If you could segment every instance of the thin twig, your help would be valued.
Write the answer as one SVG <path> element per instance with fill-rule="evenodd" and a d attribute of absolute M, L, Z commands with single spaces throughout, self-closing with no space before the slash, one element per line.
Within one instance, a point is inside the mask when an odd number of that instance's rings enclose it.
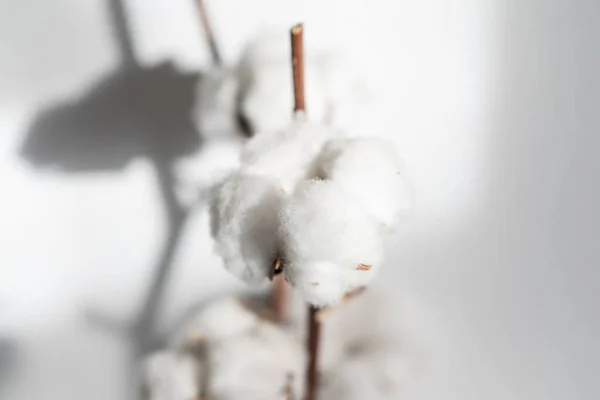
<path fill-rule="evenodd" d="M 308 350 L 309 356 L 307 369 L 306 392 L 306 400 L 315 400 L 318 382 L 318 361 L 320 330 L 320 322 L 318 316 L 319 309 L 313 306 L 309 306 L 308 319 L 309 332 L 308 345 Z M 304 71 L 303 48 L 303 25 L 301 23 L 291 28 L 292 65 L 293 73 L 295 111 L 306 111 L 304 89 Z"/>
<path fill-rule="evenodd" d="M 303 24 L 298 24 L 291 29 L 292 62 L 293 72 L 294 95 L 295 105 L 295 111 L 306 111 L 304 89 L 304 71 L 303 64 L 304 66 L 303 53 Z"/>
<path fill-rule="evenodd" d="M 272 292 L 272 303 L 275 316 L 277 322 L 282 323 L 286 322 L 288 292 L 289 288 L 285 278 L 283 269 L 284 265 L 282 257 L 278 256 L 273 265 L 270 278 L 275 283 Z"/>
<path fill-rule="evenodd" d="M 288 290 L 288 283 L 286 282 L 284 274 L 280 274 L 276 279 L 275 284 L 273 291 L 273 301 L 276 320 L 280 323 L 285 323 L 287 316 Z"/>
<path fill-rule="evenodd" d="M 295 106 L 295 111 L 305 111 L 304 90 L 303 63 L 303 25 L 299 24 L 291 28 L 291 38 L 293 79 Z M 273 300 L 275 312 L 279 321 L 281 322 L 285 321 L 286 315 L 287 290 L 287 284 L 283 275 L 283 269 L 282 258 L 280 256 L 275 260 L 272 272 L 272 280 L 277 274 L 282 275 L 277 278 L 273 292 Z"/>
<path fill-rule="evenodd" d="M 318 360 L 320 331 L 320 320 L 318 317 L 319 309 L 310 305 L 308 318 L 309 330 L 308 350 L 309 354 L 309 359 L 307 372 L 306 391 L 306 400 L 315 400 L 318 383 Z"/>
<path fill-rule="evenodd" d="M 221 66 L 222 62 L 222 58 L 218 47 L 215 38 L 213 30 L 211 25 L 209 16 L 203 0 L 196 0 L 198 11 L 205 34 L 207 42 L 209 46 L 213 62 L 217 66 Z"/>

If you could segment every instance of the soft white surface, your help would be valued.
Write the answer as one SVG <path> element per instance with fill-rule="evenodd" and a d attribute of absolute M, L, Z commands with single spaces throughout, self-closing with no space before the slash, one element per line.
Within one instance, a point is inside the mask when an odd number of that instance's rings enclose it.
<path fill-rule="evenodd" d="M 256 133 L 283 130 L 292 122 L 292 112 L 294 108 L 291 56 L 289 33 L 282 29 L 278 32 L 262 34 L 257 38 L 245 49 L 238 66 L 238 77 L 241 91 L 240 95 L 240 111 L 247 119 Z M 323 90 L 323 80 L 318 67 L 307 55 L 305 63 L 305 94 L 306 102 L 310 110 L 310 118 L 314 121 L 323 121 L 327 112 L 327 95 Z"/>
<path fill-rule="evenodd" d="M 211 222 L 215 244 L 215 251 L 223 258 L 225 268 L 234 275 L 250 283 L 259 283 L 271 274 L 273 262 L 276 258 L 279 247 L 277 210 L 281 207 L 284 197 L 284 191 L 279 182 L 270 176 L 253 174 L 247 171 L 234 172 L 217 189 L 211 205 Z"/>
<path fill-rule="evenodd" d="M 241 168 L 233 173 L 214 189 L 214 194 L 211 199 L 211 216 L 213 235 L 216 241 L 215 250 L 224 258 L 225 268 L 235 275 L 250 283 L 259 283 L 271 275 L 274 261 L 277 257 L 281 243 L 278 233 L 278 214 L 284 200 L 294 189 L 299 182 L 310 174 L 316 156 L 327 139 L 333 136 L 333 131 L 320 125 L 307 122 L 303 113 L 298 113 L 289 127 L 282 131 L 260 133 L 246 143 L 243 149 Z"/>
<path fill-rule="evenodd" d="M 178 352 L 162 351 L 152 355 L 145 360 L 142 372 L 142 391 L 144 400 L 159 400 L 192 399 L 200 393 L 200 387 L 201 365 L 192 355 L 184 352 Z"/>
<path fill-rule="evenodd" d="M 273 325 L 266 323 L 261 323 L 254 329 L 243 336 L 231 341 L 219 343 L 215 348 L 209 350 L 209 358 L 211 378 L 208 382 L 208 394 L 211 398 L 233 400 L 239 399 L 264 400 L 280 400 L 287 384 L 289 375 L 293 376 L 293 390 L 294 398 L 300 398 L 305 367 L 304 345 L 288 333 Z"/>
<path fill-rule="evenodd" d="M 250 172 L 262 175 L 266 175 L 276 178 L 281 184 L 287 194 L 291 194 L 298 183 L 303 179 L 311 178 L 312 168 L 315 158 L 319 153 L 324 143 L 338 133 L 322 124 L 307 122 L 305 114 L 300 112 L 296 114 L 291 124 L 284 129 L 270 132 L 259 133 L 247 143 L 243 150 L 242 159 L 245 168 Z"/>
<path fill-rule="evenodd" d="M 354 138 L 350 139 L 336 139 L 327 143 L 319 157 L 317 168 L 317 175 L 323 178 L 332 180 L 338 184 L 351 196 L 359 200 L 370 214 L 375 217 L 380 224 L 385 227 L 393 227 L 398 221 L 401 216 L 408 214 L 412 206 L 414 193 L 411 185 L 406 177 L 402 161 L 396 150 L 393 142 L 381 139 L 371 138 Z"/>
<path fill-rule="evenodd" d="M 176 347 L 182 347 L 192 339 L 194 335 L 198 335 L 203 340 L 212 343 L 233 339 L 246 333 L 258 325 L 259 321 L 257 316 L 246 309 L 239 298 L 229 297 L 227 298 L 219 299 L 205 306 L 199 313 L 195 313 L 192 319 L 179 328 L 171 342 L 171 346 Z"/>
<path fill-rule="evenodd" d="M 294 107 L 290 41 L 288 28 L 282 28 L 263 31 L 249 42 L 244 50 L 237 67 L 237 76 L 239 84 L 240 111 L 247 119 L 256 132 L 274 131 L 286 128 L 292 120 L 290 112 Z M 310 120 L 339 128 L 352 126 L 360 110 L 359 106 L 367 94 L 366 85 L 355 69 L 351 59 L 340 54 L 333 49 L 324 50 L 316 48 L 309 40 L 304 43 L 304 93 Z"/>
<path fill-rule="evenodd" d="M 315 179 L 301 182 L 291 198 L 286 202 L 279 215 L 281 238 L 285 256 L 285 267 L 286 279 L 303 294 L 304 299 L 317 307 L 336 304 L 346 292 L 368 284 L 380 267 L 383 255 L 383 245 L 379 224 L 364 208 L 361 203 L 354 198 L 335 182 Z M 371 270 L 357 270 L 360 264 L 371 265 Z"/>
<path fill-rule="evenodd" d="M 388 96 L 386 113 L 394 122 L 395 131 L 385 130 L 401 151 L 418 193 L 415 218 L 395 239 L 381 278 L 393 282 L 413 303 L 432 360 L 418 388 L 402 397 L 411 400 L 528 400 L 599 399 L 597 376 L 600 358 L 598 308 L 599 221 L 598 154 L 598 105 L 597 1 L 522 0 L 517 2 L 461 0 L 390 1 L 291 0 L 205 0 L 213 14 L 215 28 L 226 59 L 235 61 L 243 44 L 266 22 L 289 26 L 304 19 L 308 37 L 356 50 L 375 87 Z M 14 340 L 19 361 L 1 383 L 0 396 L 12 400 L 47 399 L 128 400 L 129 344 L 127 336 L 88 323 L 81 313 L 95 307 L 121 320 L 130 320 L 139 306 L 166 230 L 152 169 L 144 159 L 119 174 L 105 173 L 74 175 L 41 172 L 26 165 L 17 153 L 24 131 L 41 104 L 73 98 L 117 63 L 104 0 L 19 0 L 0 4 L 0 240 L 0 328 L 3 338 Z M 206 68 L 210 59 L 190 0 L 130 0 L 127 7 L 135 17 L 136 52 L 147 65 L 169 58 L 188 68 Z M 191 304 L 235 283 L 212 250 L 206 211 L 193 215 L 177 253 L 176 267 L 161 318 L 172 321 Z"/>
<path fill-rule="evenodd" d="M 202 392 L 193 392 L 197 394 L 204 393 L 208 398 L 218 400 L 280 400 L 291 376 L 291 389 L 295 398 L 300 398 L 305 367 L 305 347 L 294 332 L 260 318 L 252 311 L 241 303 L 241 299 L 231 297 L 216 300 L 194 316 L 179 336 L 184 339 L 175 341 L 173 348 L 161 351 L 147 359 L 142 382 L 151 390 L 151 399 L 177 400 L 189 397 L 190 388 L 198 389 L 203 383 Z M 192 367 L 201 365 L 202 369 Z"/>

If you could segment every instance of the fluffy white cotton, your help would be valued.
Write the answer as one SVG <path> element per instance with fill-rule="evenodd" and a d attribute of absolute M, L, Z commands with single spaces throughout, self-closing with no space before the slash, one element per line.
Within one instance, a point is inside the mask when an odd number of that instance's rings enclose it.
<path fill-rule="evenodd" d="M 169 351 L 163 351 L 152 355 L 145 360 L 142 369 L 142 396 L 144 400 L 161 400 L 192 399 L 199 395 L 200 391 L 200 378 L 202 371 L 199 361 L 191 354 L 183 352 Z"/>
<path fill-rule="evenodd" d="M 175 336 L 170 344 L 175 347 L 183 347 L 196 340 L 209 343 L 213 343 L 230 340 L 248 333 L 260 323 L 259 317 L 254 313 L 249 311 L 247 307 L 243 304 L 241 299 L 233 297 L 222 298 L 209 304 L 198 313 L 192 317 Z"/>
<path fill-rule="evenodd" d="M 281 328 L 264 321 L 248 334 L 235 340 L 221 343 L 217 346 L 211 348 L 208 359 L 211 371 L 207 394 L 212 399 L 221 399 L 278 400 L 282 398 L 288 384 L 291 378 L 291 388 L 295 398 L 299 399 L 301 394 L 305 364 L 305 354 L 303 345 L 290 334 Z"/>
<path fill-rule="evenodd" d="M 289 31 L 284 29 L 263 32 L 247 45 L 239 62 L 237 70 L 237 76 L 239 80 L 239 110 L 256 132 L 260 133 L 284 128 L 290 123 L 293 106 L 293 91 Z M 310 120 L 353 132 L 357 126 L 364 126 L 361 111 L 370 106 L 373 100 L 368 88 L 369 86 L 354 67 L 355 65 L 349 57 L 329 49 L 318 48 L 309 41 L 305 42 L 304 59 L 305 98 L 309 108 Z"/>
<path fill-rule="evenodd" d="M 230 176 L 217 189 L 211 209 L 211 225 L 213 236 L 215 240 L 215 250 L 223 258 L 225 268 L 233 274 L 250 283 L 260 283 L 272 273 L 272 265 L 278 254 L 279 246 L 277 229 L 278 225 L 277 211 L 281 206 L 284 194 L 281 184 L 275 179 L 269 176 L 262 176 L 241 171 Z"/>
<path fill-rule="evenodd" d="M 294 194 L 284 205 L 280 214 L 280 232 L 284 249 L 286 279 L 301 292 L 306 301 L 317 306 L 324 306 L 336 304 L 345 292 L 368 284 L 380 266 L 383 248 L 380 229 L 376 220 L 364 210 L 363 206 L 333 181 L 309 180 L 299 184 Z"/>
<path fill-rule="evenodd" d="M 314 160 L 321 150 L 324 143 L 338 134 L 334 131 L 320 124 L 306 122 L 304 114 L 300 113 L 295 116 L 294 120 L 287 128 L 273 132 L 267 132 L 256 136 L 247 143 L 242 154 L 242 161 L 247 171 L 255 174 L 272 176 L 280 182 L 286 193 L 291 193 L 299 181 L 311 177 Z"/>
<path fill-rule="evenodd" d="M 238 77 L 240 86 L 239 101 L 240 111 L 248 121 L 255 132 L 259 133 L 275 131 L 285 128 L 292 120 L 292 112 L 294 107 L 292 70 L 289 31 L 283 30 L 275 32 L 264 32 L 248 44 L 238 65 Z M 318 59 L 311 57 L 311 50 L 307 48 L 305 52 L 304 77 L 306 101 L 310 108 L 310 120 L 323 122 L 328 111 L 328 95 L 322 90 L 325 86 Z"/>
<path fill-rule="evenodd" d="M 306 357 L 303 343 L 296 332 L 263 319 L 240 299 L 233 297 L 222 299 L 210 304 L 191 319 L 171 347 L 182 350 L 164 351 L 150 357 L 145 364 L 143 379 L 148 399 L 165 400 L 192 399 L 193 394 L 201 394 L 212 400 L 280 400 L 288 387 L 298 400 L 303 388 Z"/>
<path fill-rule="evenodd" d="M 412 188 L 405 176 L 402 162 L 393 143 L 383 139 L 371 138 L 340 138 L 329 141 L 325 146 L 317 162 L 317 175 L 332 180 L 337 183 L 350 195 L 361 203 L 369 213 L 375 217 L 382 226 L 391 227 L 397 223 L 400 217 L 407 214 L 412 206 Z"/>
<path fill-rule="evenodd" d="M 265 64 L 262 69 L 258 69 L 247 86 L 247 90 L 241 98 L 240 105 L 240 111 L 247 120 L 253 131 L 258 135 L 267 132 L 277 131 L 288 125 L 292 120 L 294 107 L 292 74 L 290 62 L 288 61 L 283 63 Z M 306 103 L 310 106 L 310 119 L 314 121 L 323 121 L 327 112 L 326 97 L 320 90 L 321 86 L 319 80 L 313 79 L 311 74 L 305 78 Z"/>

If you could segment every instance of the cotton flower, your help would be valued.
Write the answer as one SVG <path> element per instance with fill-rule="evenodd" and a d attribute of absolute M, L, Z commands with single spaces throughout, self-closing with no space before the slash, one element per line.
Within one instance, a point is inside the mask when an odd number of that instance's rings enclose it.
<path fill-rule="evenodd" d="M 258 35 L 247 44 L 235 66 L 215 69 L 206 73 L 198 85 L 193 116 L 199 131 L 204 137 L 250 136 L 284 129 L 292 122 L 293 96 L 289 34 L 287 30 L 268 30 Z M 363 126 L 360 111 L 366 109 L 372 102 L 367 85 L 353 67 L 354 63 L 346 56 L 328 49 L 319 49 L 309 44 L 304 53 L 305 98 L 310 107 L 310 120 L 336 128 L 352 131 L 358 126 Z"/>
<path fill-rule="evenodd" d="M 298 113 L 288 127 L 274 132 L 267 132 L 257 136 L 249 141 L 242 152 L 242 162 L 249 172 L 262 175 L 268 175 L 277 179 L 288 194 L 292 192 L 297 184 L 304 179 L 311 178 L 312 166 L 316 157 L 321 151 L 323 146 L 329 139 L 339 136 L 339 133 L 321 124 L 307 122 L 304 113 Z"/>
<path fill-rule="evenodd" d="M 332 180 L 341 186 L 349 195 L 358 200 L 373 217 L 384 227 L 393 227 L 402 216 L 408 213 L 412 205 L 412 188 L 405 176 L 402 162 L 395 148 L 394 144 L 386 140 L 374 138 L 339 138 L 330 141 L 325 145 L 318 160 L 315 173 L 324 178 Z"/>
<path fill-rule="evenodd" d="M 229 177 L 215 190 L 211 218 L 217 253 L 224 259 L 225 268 L 238 277 L 250 283 L 259 283 L 271 276 L 274 262 L 279 255 L 281 244 L 278 229 L 278 214 L 285 198 L 294 191 L 297 184 L 310 176 L 315 159 L 325 142 L 337 134 L 333 131 L 323 126 L 305 121 L 304 116 L 300 113 L 287 129 L 254 137 L 247 144 L 242 155 L 240 170 Z"/>
<path fill-rule="evenodd" d="M 303 345 L 287 332 L 272 324 L 263 322 L 247 334 L 230 341 L 222 342 L 210 348 L 208 360 L 210 367 L 211 378 L 208 382 L 208 393 L 211 398 L 220 399 L 230 399 L 279 400 L 287 389 L 288 383 L 295 398 L 299 398 L 303 387 L 303 379 L 305 364 L 305 357 Z"/>
<path fill-rule="evenodd" d="M 316 306 L 326 306 L 336 304 L 346 292 L 368 284 L 378 269 L 382 258 L 383 247 L 381 233 L 377 221 L 369 215 L 358 201 L 344 191 L 342 187 L 333 181 L 310 180 L 300 183 L 292 197 L 286 201 L 280 213 L 280 232 L 284 250 L 286 279 L 301 292 L 306 301 Z"/>
<path fill-rule="evenodd" d="M 187 322 L 174 336 L 171 340 L 171 346 L 176 347 L 186 347 L 189 343 L 198 341 L 212 343 L 230 340 L 243 335 L 255 328 L 260 323 L 260 319 L 258 315 L 250 311 L 244 304 L 241 299 L 234 297 L 228 297 L 216 300 L 210 303 L 199 312 L 193 315 Z"/>
<path fill-rule="evenodd" d="M 216 300 L 193 317 L 171 343 L 172 348 L 150 356 L 144 364 L 142 381 L 147 399 L 166 400 L 190 399 L 201 395 L 212 400 L 280 400 L 284 393 L 290 393 L 297 399 L 301 398 L 304 380 L 305 358 L 304 346 L 295 332 L 261 318 L 246 302 L 234 297 Z"/>
<path fill-rule="evenodd" d="M 192 399 L 200 393 L 200 377 L 202 370 L 200 362 L 190 353 L 174 351 L 162 351 L 152 355 L 145 360 L 142 370 L 142 396 L 144 400 L 161 400 Z"/>
<path fill-rule="evenodd" d="M 293 89 L 289 35 L 286 31 L 274 32 L 264 32 L 252 40 L 245 49 L 238 65 L 238 77 L 240 84 L 240 112 L 247 120 L 257 134 L 283 129 L 292 121 L 293 99 Z M 312 121 L 321 122 L 325 119 L 328 109 L 328 96 L 323 90 L 325 85 L 318 60 L 310 56 L 310 49 L 306 49 L 305 54 L 305 96 L 311 110 L 310 117 Z"/>
<path fill-rule="evenodd" d="M 250 283 L 259 283 L 271 274 L 272 265 L 277 256 L 279 245 L 277 230 L 278 226 L 277 211 L 282 204 L 284 193 L 280 183 L 272 177 L 248 173 L 244 171 L 233 173 L 218 189 L 211 208 L 211 216 L 212 232 L 215 239 L 215 250 L 223 258 L 225 268 L 233 274 Z"/>

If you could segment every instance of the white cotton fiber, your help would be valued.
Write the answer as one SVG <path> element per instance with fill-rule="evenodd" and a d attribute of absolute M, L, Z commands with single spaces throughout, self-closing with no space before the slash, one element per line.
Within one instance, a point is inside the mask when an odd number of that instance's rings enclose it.
<path fill-rule="evenodd" d="M 255 175 L 242 170 L 230 176 L 217 189 L 211 209 L 211 224 L 213 236 L 215 240 L 215 250 L 223 258 L 225 268 L 233 274 L 250 283 L 260 283 L 271 274 L 273 263 L 278 254 L 279 246 L 277 229 L 278 225 L 277 211 L 281 206 L 284 194 L 283 190 L 279 182 L 272 177 Z"/>
<path fill-rule="evenodd" d="M 208 360 L 211 370 L 207 393 L 208 397 L 212 399 L 219 399 L 278 400 L 282 398 L 290 377 L 293 379 L 291 387 L 294 398 L 299 399 L 301 394 L 305 364 L 304 345 L 280 327 L 267 322 L 263 322 L 248 334 L 231 341 L 221 343 L 217 346 L 211 347 Z"/>
<path fill-rule="evenodd" d="M 350 195 L 358 200 L 377 220 L 382 226 L 391 227 L 397 223 L 400 217 L 408 213 L 412 205 L 412 188 L 404 174 L 403 164 L 392 142 L 375 138 L 338 138 L 327 143 L 317 161 L 317 167 L 316 174 L 324 178 L 332 180 L 337 183 Z"/>
<path fill-rule="evenodd" d="M 252 127 L 253 131 L 258 135 L 267 132 L 277 131 L 288 125 L 292 120 L 294 107 L 291 63 L 287 59 L 285 63 L 266 64 L 252 76 L 252 81 L 248 83 L 247 90 L 240 103 L 240 110 Z M 319 93 L 321 86 L 317 79 L 312 79 L 312 75 L 307 75 L 305 79 L 306 103 L 310 108 L 310 119 L 314 121 L 323 121 L 327 110 L 325 94 Z"/>
<path fill-rule="evenodd" d="M 256 314 L 249 311 L 243 304 L 241 299 L 234 297 L 229 297 L 217 300 L 209 304 L 205 307 L 189 321 L 185 325 L 175 336 L 171 343 L 174 347 L 185 347 L 192 341 L 196 339 L 209 344 L 224 341 L 231 340 L 246 334 L 253 329 L 259 324 L 260 320 Z"/>
<path fill-rule="evenodd" d="M 203 76 L 198 85 L 193 117 L 202 136 L 211 138 L 229 136 L 251 135 L 283 129 L 291 122 L 294 103 L 289 29 L 274 29 L 263 32 L 247 44 L 236 67 L 232 69 L 220 68 L 211 70 Z M 311 121 L 322 123 L 351 132 L 364 131 L 365 120 L 372 120 L 363 116 L 373 103 L 373 95 L 369 93 L 368 85 L 355 68 L 356 63 L 346 55 L 323 48 L 317 48 L 307 41 L 304 52 L 304 91 Z M 248 125 L 250 132 L 244 132 L 239 123 L 240 118 Z M 375 119 L 380 120 L 380 113 L 374 113 Z M 373 121 L 367 126 L 373 127 Z"/>
<path fill-rule="evenodd" d="M 247 171 L 255 174 L 272 176 L 280 182 L 286 193 L 291 193 L 299 181 L 310 177 L 311 172 L 315 157 L 319 154 L 324 143 L 336 136 L 336 132 L 320 124 L 305 121 L 304 114 L 300 113 L 295 116 L 294 121 L 285 129 L 274 132 L 270 132 L 258 135 L 250 140 L 245 147 L 242 154 L 242 161 Z"/>
<path fill-rule="evenodd" d="M 198 394 L 212 400 L 281 400 L 288 387 L 295 399 L 300 399 L 303 387 L 306 358 L 304 343 L 294 331 L 267 321 L 254 312 L 241 298 L 227 297 L 209 304 L 190 320 L 170 345 L 176 350 L 158 352 L 144 363 L 142 380 L 147 400 L 174 400 L 191 399 Z"/>
<path fill-rule="evenodd" d="M 163 400 L 192 399 L 199 395 L 200 391 L 200 378 L 202 370 L 200 363 L 194 356 L 188 353 L 181 353 L 174 351 L 162 351 L 149 356 L 144 362 L 142 368 L 142 398 L 145 400 Z"/>
<path fill-rule="evenodd" d="M 284 247 L 286 279 L 301 292 L 306 301 L 316 306 L 324 306 L 336 304 L 345 292 L 368 284 L 377 270 L 382 259 L 383 246 L 379 225 L 360 203 L 343 190 L 342 186 L 332 181 L 310 180 L 299 184 L 293 196 L 285 204 L 280 213 L 280 235 Z"/>
<path fill-rule="evenodd" d="M 240 87 L 239 100 L 240 111 L 244 116 L 257 134 L 279 130 L 285 128 L 291 121 L 294 106 L 290 40 L 288 30 L 264 32 L 248 44 L 238 65 L 238 76 Z M 328 110 L 328 102 L 327 95 L 323 92 L 324 82 L 317 60 L 310 56 L 312 50 L 307 48 L 304 53 L 304 81 L 306 102 L 310 108 L 310 117 L 312 121 L 323 121 Z"/>

